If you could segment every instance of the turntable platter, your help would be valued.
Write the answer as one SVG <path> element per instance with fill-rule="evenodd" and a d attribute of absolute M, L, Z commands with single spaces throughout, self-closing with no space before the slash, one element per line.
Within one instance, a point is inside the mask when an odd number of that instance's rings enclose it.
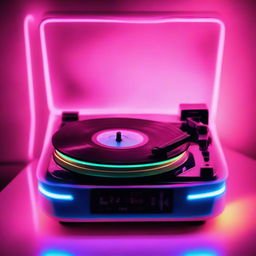
<path fill-rule="evenodd" d="M 165 159 L 155 159 L 152 155 L 152 149 L 171 140 L 181 136 L 184 132 L 173 124 L 141 119 L 125 118 L 106 118 L 104 119 L 93 119 L 73 122 L 64 126 L 53 135 L 52 142 L 55 149 L 54 158 L 57 163 L 66 169 L 81 173 L 92 175 L 112 177 L 119 176 L 138 176 L 152 175 L 172 170 L 186 161 L 188 142 L 176 148 L 167 154 Z"/>

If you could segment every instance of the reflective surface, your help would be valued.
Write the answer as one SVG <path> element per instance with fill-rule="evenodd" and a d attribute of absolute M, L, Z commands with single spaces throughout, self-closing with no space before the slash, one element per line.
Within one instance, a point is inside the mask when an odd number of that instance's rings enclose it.
<path fill-rule="evenodd" d="M 36 255 L 45 256 L 100 255 L 173 255 L 187 256 L 244 255 L 256 255 L 255 241 L 256 227 L 255 211 L 256 187 L 256 161 L 230 150 L 225 150 L 230 172 L 227 187 L 227 205 L 225 211 L 220 216 L 209 221 L 202 225 L 187 223 L 104 223 L 70 224 L 62 225 L 47 216 L 37 208 L 35 190 L 35 162 L 26 167 L 0 194 L 1 211 L 0 228 L 0 248 L 1 255 Z"/>

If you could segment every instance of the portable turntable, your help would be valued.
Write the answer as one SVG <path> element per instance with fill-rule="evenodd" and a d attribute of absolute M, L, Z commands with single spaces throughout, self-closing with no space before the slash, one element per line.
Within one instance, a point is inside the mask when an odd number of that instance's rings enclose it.
<path fill-rule="evenodd" d="M 37 170 L 40 203 L 43 210 L 56 219 L 63 222 L 96 221 L 194 221 L 205 220 L 220 213 L 224 206 L 225 184 L 227 176 L 227 169 L 215 127 L 215 120 L 224 41 L 224 25 L 220 20 L 213 18 L 206 18 L 162 16 L 133 16 L 115 16 L 57 17 L 44 19 L 40 25 L 40 35 L 47 99 L 50 115 L 43 148 Z"/>

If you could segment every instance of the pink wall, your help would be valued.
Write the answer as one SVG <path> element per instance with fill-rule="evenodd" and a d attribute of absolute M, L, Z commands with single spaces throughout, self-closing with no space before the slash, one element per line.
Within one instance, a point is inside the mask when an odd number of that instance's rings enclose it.
<path fill-rule="evenodd" d="M 14 162 L 25 161 L 27 157 L 29 117 L 28 98 L 23 32 L 23 19 L 27 13 L 41 14 L 47 11 L 54 10 L 73 11 L 77 10 L 82 11 L 181 11 L 218 12 L 222 17 L 227 29 L 223 68 L 217 124 L 222 142 L 229 146 L 256 158 L 256 139 L 254 132 L 256 125 L 255 101 L 256 90 L 254 70 L 256 37 L 254 28 L 256 20 L 254 11 L 255 7 L 254 1 L 206 1 L 138 1 L 47 1 L 10 1 L 0 8 L 1 29 L 2 33 L 0 54 L 1 58 L 0 95 L 1 108 L 0 139 L 1 143 L 0 154 L 0 162 Z M 41 123 L 40 127 L 44 127 L 46 110 L 41 103 L 39 109 Z M 39 76 L 38 93 L 44 98 L 43 83 L 43 78 Z"/>

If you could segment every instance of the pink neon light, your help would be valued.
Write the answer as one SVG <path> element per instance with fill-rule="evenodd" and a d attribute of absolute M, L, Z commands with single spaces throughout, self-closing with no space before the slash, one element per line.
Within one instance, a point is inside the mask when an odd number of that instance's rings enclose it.
<path fill-rule="evenodd" d="M 171 23 L 175 22 L 184 23 L 214 23 L 220 26 L 220 33 L 219 37 L 217 55 L 215 68 L 214 83 L 214 91 L 212 101 L 211 112 L 211 121 L 215 120 L 217 104 L 218 104 L 218 97 L 221 69 L 223 52 L 225 36 L 225 29 L 224 25 L 220 20 L 213 18 L 178 18 L 146 19 L 142 19 L 114 18 L 108 18 L 104 19 L 92 18 L 51 18 L 43 21 L 40 26 L 40 35 L 42 51 L 44 72 L 45 81 L 46 87 L 47 99 L 48 107 L 51 113 L 56 114 L 60 114 L 64 109 L 57 108 L 54 104 L 52 88 L 50 76 L 46 42 L 45 33 L 45 26 L 50 23 L 115 23 L 139 23 L 143 24 L 152 23 Z M 106 109 L 108 110 L 101 109 L 100 114 L 106 114 L 116 113 L 117 109 Z M 100 110 L 94 109 L 89 109 L 90 114 L 99 114 L 99 111 Z M 80 114 L 88 114 L 88 109 L 80 109 Z M 123 109 L 121 113 L 129 113 L 129 109 Z M 147 109 L 146 113 L 150 113 L 152 109 Z M 169 109 L 165 111 L 169 114 Z M 66 112 L 70 109 L 65 109 Z"/>
<path fill-rule="evenodd" d="M 29 31 L 29 26 L 30 24 L 34 19 L 32 15 L 28 15 L 25 17 L 24 24 L 24 28 L 25 48 L 26 59 L 27 71 L 28 87 L 29 97 L 29 101 L 30 119 L 31 117 L 30 126 L 29 140 L 28 151 L 28 158 L 31 160 L 33 157 L 34 150 L 35 136 L 35 128 L 36 124 L 35 111 L 34 87 L 33 79 L 32 64 L 31 51 L 31 47 Z"/>
<path fill-rule="evenodd" d="M 225 35 L 225 26 L 223 22 L 219 21 L 220 29 L 221 27 L 220 32 L 219 41 L 218 50 L 216 62 L 215 76 L 214 83 L 213 99 L 211 109 L 212 113 L 211 111 L 210 123 L 215 125 L 216 119 L 217 110 L 219 95 L 220 81 L 222 68 L 223 56 L 224 51 Z"/>

